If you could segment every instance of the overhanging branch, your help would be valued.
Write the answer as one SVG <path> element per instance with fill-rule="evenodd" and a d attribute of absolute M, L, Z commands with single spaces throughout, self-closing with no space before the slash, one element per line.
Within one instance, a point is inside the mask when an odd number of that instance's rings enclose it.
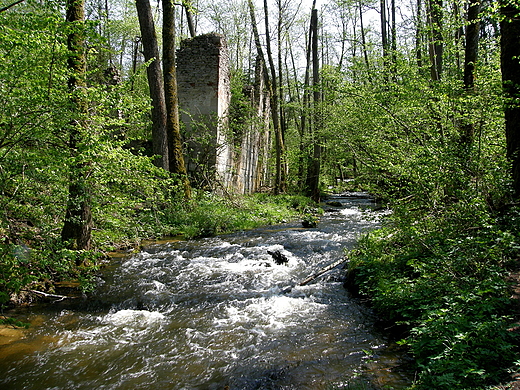
<path fill-rule="evenodd" d="M 15 2 L 2 8 L 0 8 L 0 13 L 6 11 L 11 8 L 23 2 L 25 0 L 19 0 Z"/>

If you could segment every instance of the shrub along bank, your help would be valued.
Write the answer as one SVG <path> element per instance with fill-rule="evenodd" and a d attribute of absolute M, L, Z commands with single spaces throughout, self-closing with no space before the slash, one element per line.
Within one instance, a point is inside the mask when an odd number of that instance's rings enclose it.
<path fill-rule="evenodd" d="M 357 248 L 350 253 L 349 282 L 362 296 L 368 297 L 380 316 L 386 321 L 385 328 L 397 330 L 398 342 L 408 347 L 415 360 L 418 381 L 413 387 L 419 389 L 479 389 L 508 379 L 518 362 L 518 334 L 514 329 L 517 309 L 507 280 L 510 271 L 518 266 L 520 227 L 520 209 L 516 206 L 492 213 L 486 203 L 477 199 L 453 202 L 429 208 L 407 200 L 392 205 L 393 213 L 389 215 L 380 229 L 369 233 L 360 240 Z"/>
<path fill-rule="evenodd" d="M 67 281 L 79 282 L 79 287 L 84 291 L 94 288 L 94 276 L 106 258 L 106 252 L 123 248 L 127 249 L 138 248 L 141 240 L 169 236 L 179 236 L 187 239 L 243 230 L 297 218 L 311 212 L 316 206 L 310 199 L 301 196 L 257 194 L 249 196 L 239 197 L 230 196 L 224 197 L 202 191 L 195 194 L 193 200 L 187 201 L 178 199 L 163 203 L 160 208 L 142 206 L 134 209 L 135 213 L 116 213 L 100 215 L 96 220 L 94 238 L 96 249 L 89 251 L 70 250 L 59 240 L 59 230 L 44 236 L 42 232 L 53 232 L 49 227 L 23 224 L 16 229 L 16 237 L 9 236 L 5 230 L 0 236 L 0 308 L 13 303 L 25 301 L 34 296 L 23 293 L 30 289 L 50 293 L 55 292 L 56 282 Z M 14 221 L 6 221 L 13 227 Z"/>

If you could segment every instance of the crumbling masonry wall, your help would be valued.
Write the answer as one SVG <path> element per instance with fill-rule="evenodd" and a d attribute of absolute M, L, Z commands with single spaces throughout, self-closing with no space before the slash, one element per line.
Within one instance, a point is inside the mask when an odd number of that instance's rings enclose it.
<path fill-rule="evenodd" d="M 215 182 L 227 189 L 239 193 L 252 193 L 260 190 L 265 180 L 269 142 L 269 105 L 261 75 L 257 73 L 255 85 L 251 87 L 249 93 L 254 118 L 248 118 L 248 125 L 238 140 L 230 131 L 228 125 L 228 116 L 230 100 L 230 83 L 229 60 L 226 42 L 222 35 L 212 33 L 199 36 L 181 42 L 181 46 L 177 53 L 177 76 L 179 104 L 181 119 L 184 125 L 184 135 L 187 147 L 186 154 L 186 162 L 188 173 L 196 186 L 215 188 Z"/>
<path fill-rule="evenodd" d="M 180 48 L 177 53 L 177 77 L 180 118 L 184 125 L 184 135 L 187 146 L 186 155 L 186 164 L 188 172 L 199 186 L 207 185 L 217 180 L 226 185 L 231 180 L 232 164 L 233 160 L 227 130 L 227 115 L 230 99 L 230 84 L 228 52 L 224 37 L 217 34 L 206 34 L 182 41 Z"/>

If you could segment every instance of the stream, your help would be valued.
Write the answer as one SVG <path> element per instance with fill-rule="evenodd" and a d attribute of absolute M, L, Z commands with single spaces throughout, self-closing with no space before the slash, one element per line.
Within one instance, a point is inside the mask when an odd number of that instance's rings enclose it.
<path fill-rule="evenodd" d="M 137 254 L 114 259 L 104 270 L 98 289 L 87 298 L 39 305 L 9 313 L 32 324 L 18 340 L 0 345 L 0 388 L 12 390 L 71 389 L 213 389 L 217 390 L 288 389 L 330 390 L 337 389 L 402 389 L 411 383 L 398 367 L 402 356 L 391 348 L 385 337 L 373 327 L 373 313 L 344 289 L 341 278 L 344 273 L 339 267 L 304 286 L 298 286 L 285 294 L 282 290 L 299 282 L 342 257 L 346 248 L 352 248 L 361 232 L 377 227 L 380 212 L 373 211 L 375 203 L 363 193 L 333 196 L 334 206 L 327 206 L 317 228 L 303 229 L 299 221 L 204 239 L 155 243 Z M 277 265 L 267 251 L 280 251 L 288 260 L 287 265 Z"/>

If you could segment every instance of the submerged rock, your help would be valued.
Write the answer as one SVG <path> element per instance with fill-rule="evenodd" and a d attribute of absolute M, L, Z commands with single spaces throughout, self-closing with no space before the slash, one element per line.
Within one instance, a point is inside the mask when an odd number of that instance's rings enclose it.
<path fill-rule="evenodd" d="M 272 256 L 274 260 L 277 265 L 286 264 L 288 263 L 288 258 L 279 251 L 280 250 L 270 251 L 268 250 L 267 252 Z"/>

